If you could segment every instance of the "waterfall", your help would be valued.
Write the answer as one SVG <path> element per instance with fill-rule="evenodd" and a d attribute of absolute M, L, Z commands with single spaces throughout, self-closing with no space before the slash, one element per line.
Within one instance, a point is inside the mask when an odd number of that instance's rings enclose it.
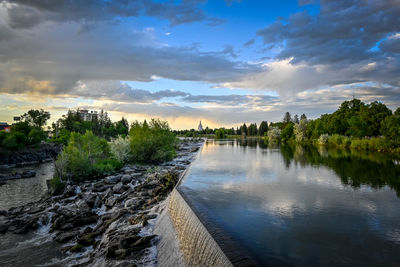
<path fill-rule="evenodd" d="M 186 264 L 190 266 L 233 266 L 229 259 L 225 255 L 219 246 L 181 195 L 175 188 L 170 196 L 168 207 L 168 212 L 178 238 L 180 250 L 184 257 Z"/>

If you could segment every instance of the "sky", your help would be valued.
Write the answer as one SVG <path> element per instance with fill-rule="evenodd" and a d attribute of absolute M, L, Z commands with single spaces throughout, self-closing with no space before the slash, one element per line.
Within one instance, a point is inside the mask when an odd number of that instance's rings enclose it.
<path fill-rule="evenodd" d="M 156 118 L 167 119 L 173 129 L 196 129 L 199 121 L 212 128 L 237 126 L 245 122 L 280 121 L 287 110 L 292 114 L 306 114 L 308 118 L 316 118 L 325 113 L 333 112 L 344 101 L 355 97 L 365 102 L 381 101 L 393 110 L 400 106 L 400 0 L 341 0 L 337 1 L 289 0 L 274 1 L 258 0 L 145 0 L 141 1 L 113 0 L 34 0 L 0 0 L 0 121 L 12 122 L 13 117 L 24 113 L 28 110 L 43 108 L 51 113 L 51 121 L 57 120 L 70 109 L 106 110 L 114 121 L 124 116 L 130 121 Z"/>

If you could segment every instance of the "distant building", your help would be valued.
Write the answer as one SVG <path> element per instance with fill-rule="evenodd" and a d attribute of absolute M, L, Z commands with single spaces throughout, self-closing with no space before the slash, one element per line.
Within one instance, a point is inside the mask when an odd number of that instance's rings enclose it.
<path fill-rule="evenodd" d="M 198 126 L 198 131 L 203 131 L 203 127 L 201 121 L 200 122 Z"/>
<path fill-rule="evenodd" d="M 4 122 L 0 122 L 0 132 L 2 130 L 6 130 L 6 128 L 10 128 L 9 127 L 8 123 Z"/>
<path fill-rule="evenodd" d="M 97 111 L 90 111 L 90 112 L 87 110 L 78 110 L 79 117 L 84 121 L 91 121 L 95 119 L 97 119 L 98 115 Z"/>

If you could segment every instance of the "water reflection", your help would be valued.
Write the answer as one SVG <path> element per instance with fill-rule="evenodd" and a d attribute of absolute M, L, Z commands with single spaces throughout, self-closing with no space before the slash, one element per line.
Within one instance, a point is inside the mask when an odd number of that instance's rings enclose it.
<path fill-rule="evenodd" d="M 307 147 L 271 147 L 267 148 L 265 144 L 256 140 L 227 140 L 219 141 L 209 140 L 205 145 L 199 157 L 180 187 L 191 198 L 205 208 L 215 224 L 221 227 L 252 253 L 254 257 L 263 264 L 278 265 L 296 265 L 300 266 L 315 265 L 333 266 L 344 265 L 376 265 L 395 266 L 400 260 L 400 210 L 399 187 L 400 167 L 389 156 L 377 154 L 364 154 L 351 151 L 328 150 L 323 148 Z"/>

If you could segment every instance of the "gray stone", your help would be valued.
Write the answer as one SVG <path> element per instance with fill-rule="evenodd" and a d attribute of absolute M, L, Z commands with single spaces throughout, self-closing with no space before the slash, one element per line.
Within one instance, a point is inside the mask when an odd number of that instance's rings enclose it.
<path fill-rule="evenodd" d="M 132 178 L 130 175 L 123 175 L 121 179 L 121 181 L 123 184 L 127 184 L 131 182 Z"/>
<path fill-rule="evenodd" d="M 109 176 L 105 178 L 105 182 L 108 184 L 115 184 L 119 182 L 120 180 L 120 176 Z"/>
<path fill-rule="evenodd" d="M 112 190 L 113 190 L 114 193 L 121 193 L 123 188 L 123 184 L 124 183 L 120 182 L 114 186 Z"/>

